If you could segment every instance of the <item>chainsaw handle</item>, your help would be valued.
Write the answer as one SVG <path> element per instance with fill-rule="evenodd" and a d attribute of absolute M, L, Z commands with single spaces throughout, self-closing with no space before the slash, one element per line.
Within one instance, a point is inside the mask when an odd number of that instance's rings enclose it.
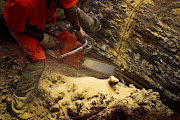
<path fill-rule="evenodd" d="M 86 46 L 87 48 L 84 47 L 82 50 L 82 54 L 84 54 L 88 52 L 92 49 L 92 45 L 88 45 L 88 42 Z M 87 40 L 86 39 L 86 41 L 87 41 Z"/>
<path fill-rule="evenodd" d="M 59 56 L 57 56 L 57 59 L 61 59 L 65 57 L 73 54 L 79 51 L 84 49 L 88 44 L 88 41 L 86 40 L 84 45 L 80 47 L 79 47 L 76 49 L 72 51 L 71 51 Z M 89 48 L 89 47 L 88 46 L 88 48 Z"/>
<path fill-rule="evenodd" d="M 82 54 L 84 54 L 90 51 L 94 45 L 95 41 L 92 37 L 88 37 L 86 48 L 82 49 Z"/>

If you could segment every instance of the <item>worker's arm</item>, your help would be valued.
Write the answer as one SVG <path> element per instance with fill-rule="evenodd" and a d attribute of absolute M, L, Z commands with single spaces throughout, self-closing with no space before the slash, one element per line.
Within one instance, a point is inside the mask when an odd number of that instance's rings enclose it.
<path fill-rule="evenodd" d="M 70 8 L 64 8 L 64 12 L 67 19 L 73 26 L 76 31 L 76 33 L 80 40 L 81 39 L 80 43 L 81 42 L 84 42 L 83 38 L 86 39 L 84 38 L 88 38 L 88 36 L 85 31 L 81 28 L 80 23 L 78 17 L 77 9 L 78 11 L 77 7 L 78 9 L 78 2 L 77 4 Z"/>
<path fill-rule="evenodd" d="M 56 40 L 57 40 L 56 38 L 45 33 L 41 32 L 41 30 L 38 30 L 36 26 L 30 25 L 25 25 L 25 29 L 23 33 L 37 40 L 39 44 L 43 46 L 43 48 L 48 49 L 48 48 L 52 48 L 56 46 Z"/>
<path fill-rule="evenodd" d="M 64 12 L 67 19 L 73 26 L 75 30 L 80 31 L 80 25 L 77 12 L 78 5 L 77 4 L 72 7 L 70 8 L 64 8 Z"/>
<path fill-rule="evenodd" d="M 11 5 L 7 7 L 6 8 L 4 12 L 6 17 L 6 21 L 8 26 L 12 31 L 17 32 L 23 35 L 24 34 L 33 38 L 37 40 L 39 44 L 40 44 L 45 48 L 47 48 L 47 44 L 49 44 L 48 47 L 54 45 L 53 39 L 56 40 L 56 38 L 53 38 L 53 37 L 43 33 L 39 29 L 38 31 L 37 26 L 33 25 L 28 25 L 26 24 L 26 20 L 27 18 L 32 16 L 33 12 L 33 8 L 32 7 L 28 7 L 20 2 L 12 2 L 12 5 Z M 42 42 L 43 41 L 45 42 Z M 42 43 L 44 44 L 41 44 Z"/>

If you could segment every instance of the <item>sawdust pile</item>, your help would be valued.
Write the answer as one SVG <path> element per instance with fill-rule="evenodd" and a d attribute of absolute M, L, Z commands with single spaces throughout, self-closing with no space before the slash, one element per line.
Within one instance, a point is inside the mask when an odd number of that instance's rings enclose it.
<path fill-rule="evenodd" d="M 62 119 L 71 120 L 69 119 L 78 120 L 99 120 L 120 120 L 118 119 L 124 120 L 129 119 L 138 120 L 143 119 L 154 120 L 161 119 L 166 120 L 172 119 L 173 112 L 168 108 L 162 104 L 158 93 L 151 90 L 140 90 L 131 85 L 128 87 L 121 83 L 117 79 L 112 76 L 108 79 L 99 79 L 92 77 L 70 77 L 64 76 L 60 74 L 49 74 L 51 75 L 44 74 L 42 77 L 38 87 L 34 93 L 32 101 L 29 105 L 29 111 L 36 115 L 35 116 L 37 120 L 57 120 Z M 0 84 L 0 120 L 17 120 L 17 118 L 13 117 L 11 112 L 6 108 L 6 98 L 13 93 L 16 86 L 17 81 L 22 70 L 22 66 L 18 65 L 14 60 L 8 57 L 2 57 L 0 60 Z"/>
<path fill-rule="evenodd" d="M 170 118 L 173 113 L 170 109 L 163 105 L 160 99 L 159 93 L 144 89 L 140 90 L 131 85 L 128 87 L 121 83 L 120 83 L 118 79 L 112 76 L 108 79 L 97 79 L 93 77 L 79 77 L 77 78 L 64 76 L 59 74 L 53 74 L 42 77 L 38 89 L 35 93 L 33 100 L 33 102 L 29 104 L 30 107 L 29 112 L 34 113 L 37 119 L 46 120 L 48 119 L 53 120 L 63 119 L 86 120 L 90 120 L 95 119 L 93 120 L 102 119 L 110 120 L 129 119 L 147 119 L 151 120 L 161 119 L 166 119 Z"/>

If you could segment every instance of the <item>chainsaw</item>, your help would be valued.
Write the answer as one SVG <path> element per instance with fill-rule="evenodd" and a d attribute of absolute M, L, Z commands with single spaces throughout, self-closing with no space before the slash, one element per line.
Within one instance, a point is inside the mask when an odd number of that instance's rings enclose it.
<path fill-rule="evenodd" d="M 55 49 L 50 50 L 46 50 L 45 52 L 54 58 L 58 60 L 62 61 L 62 62 L 75 67 L 82 66 L 89 69 L 99 72 L 109 75 L 112 75 L 124 81 L 124 80 L 135 85 L 135 86 L 139 88 L 143 88 L 142 86 L 130 79 L 126 76 L 120 73 L 117 74 L 116 67 L 115 65 L 109 64 L 96 59 L 95 59 L 84 57 L 84 54 L 88 52 L 92 49 L 95 42 L 95 41 L 93 38 L 89 37 L 87 41 L 86 39 L 84 44 L 82 44 L 80 43 L 75 35 L 67 31 L 62 31 L 57 38 L 58 43 L 58 47 Z M 119 75 L 119 74 L 120 74 L 120 78 Z"/>
<path fill-rule="evenodd" d="M 87 41 L 86 39 L 84 44 L 82 44 L 78 41 L 76 36 L 73 34 L 67 31 L 62 31 L 57 38 L 57 44 L 58 44 L 57 48 L 50 50 L 46 50 L 46 53 L 55 58 L 58 60 L 60 60 L 67 64 L 72 65 L 70 66 L 75 66 L 75 67 L 79 66 L 81 62 L 84 58 L 84 56 L 83 55 L 90 51 L 92 48 L 95 42 L 95 40 L 93 38 L 89 37 Z"/>
<path fill-rule="evenodd" d="M 55 58 L 58 60 L 62 61 L 62 62 L 72 66 L 76 67 L 80 65 L 81 65 L 84 67 L 94 70 L 107 74 L 114 75 L 115 68 L 114 66 L 97 60 L 90 58 L 84 57 L 84 55 L 90 51 L 92 49 L 95 42 L 95 41 L 93 38 L 89 37 L 87 41 L 86 39 L 84 44 L 82 44 L 78 41 L 76 36 L 73 34 L 67 31 L 62 31 L 57 38 L 58 43 L 58 47 L 56 49 L 48 50 L 47 49 L 46 53 Z"/>

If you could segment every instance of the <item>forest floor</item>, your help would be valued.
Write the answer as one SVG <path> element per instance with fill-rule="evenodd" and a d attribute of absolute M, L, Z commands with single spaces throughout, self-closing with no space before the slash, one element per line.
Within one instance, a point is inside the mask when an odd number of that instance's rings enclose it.
<path fill-rule="evenodd" d="M 143 90 L 138 89 L 132 85 L 127 86 L 121 83 L 117 78 L 84 68 L 82 66 L 74 67 L 58 61 L 55 59 L 47 55 L 46 62 L 46 67 L 40 81 L 39 86 L 33 96 L 34 96 L 32 100 L 29 104 L 29 112 L 35 114 L 34 120 L 55 120 L 62 119 L 66 120 L 70 119 L 77 120 L 121 120 L 165 120 L 178 120 L 180 116 L 178 113 L 174 112 L 167 107 L 161 102 L 159 93 L 155 92 L 152 90 L 141 89 Z M 21 74 L 26 63 L 26 55 L 6 30 L 0 32 L 0 97 L 0 120 L 16 120 L 17 118 L 13 116 L 11 112 L 7 108 L 6 98 L 11 95 L 16 87 L 17 82 Z"/>

